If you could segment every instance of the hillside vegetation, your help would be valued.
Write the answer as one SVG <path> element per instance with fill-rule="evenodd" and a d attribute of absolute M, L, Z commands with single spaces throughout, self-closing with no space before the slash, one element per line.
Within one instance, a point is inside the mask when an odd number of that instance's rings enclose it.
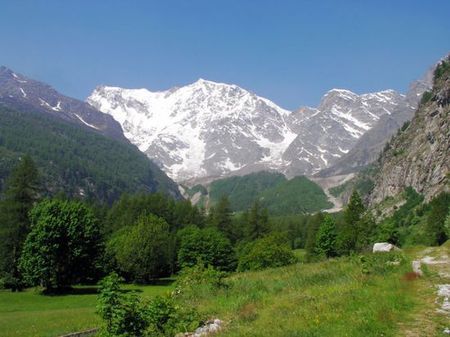
<path fill-rule="evenodd" d="M 153 163 L 133 145 L 111 139 L 96 133 L 52 117 L 37 113 L 27 113 L 0 107 L 0 183 L 4 183 L 5 178 L 17 163 L 19 158 L 27 154 L 31 156 L 38 166 L 46 194 L 56 195 L 59 191 L 69 196 L 87 198 L 107 202 L 111 202 L 119 197 L 123 192 L 153 192 L 160 191 L 178 197 L 178 191 L 175 184 Z"/>
<path fill-rule="evenodd" d="M 272 215 L 282 215 L 291 214 L 312 213 L 332 207 L 321 187 L 304 176 L 296 177 L 288 181 L 282 173 L 276 173 L 264 171 L 243 176 L 236 176 L 222 179 L 212 182 L 209 188 L 210 205 L 215 206 L 222 196 L 227 196 L 232 210 L 236 212 L 243 211 L 251 207 L 255 201 L 259 201 L 262 207 L 267 208 Z"/>

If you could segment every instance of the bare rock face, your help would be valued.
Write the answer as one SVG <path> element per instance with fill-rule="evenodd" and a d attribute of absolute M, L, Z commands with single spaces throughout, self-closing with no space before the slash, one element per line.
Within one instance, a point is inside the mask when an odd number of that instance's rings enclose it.
<path fill-rule="evenodd" d="M 372 204 L 380 202 L 388 196 L 393 196 L 401 192 L 406 187 L 411 186 L 418 192 L 424 195 L 426 200 L 429 200 L 441 192 L 449 190 L 450 152 L 450 57 L 448 57 L 436 68 L 432 92 L 425 93 L 417 111 L 409 126 L 398 134 L 389 144 L 387 149 L 380 158 L 379 171 L 375 179 L 375 186 L 369 198 Z"/>

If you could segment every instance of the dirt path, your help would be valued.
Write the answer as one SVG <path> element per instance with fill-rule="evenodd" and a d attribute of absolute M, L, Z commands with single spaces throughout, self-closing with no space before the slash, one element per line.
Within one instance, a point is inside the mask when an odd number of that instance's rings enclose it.
<path fill-rule="evenodd" d="M 418 297 L 421 303 L 420 309 L 410 321 L 401 325 L 401 331 L 403 336 L 411 337 L 434 336 L 450 336 L 450 241 L 440 247 L 433 247 L 427 248 L 418 252 L 414 255 L 416 259 L 413 263 L 413 268 L 424 274 L 416 283 L 417 287 Z"/>

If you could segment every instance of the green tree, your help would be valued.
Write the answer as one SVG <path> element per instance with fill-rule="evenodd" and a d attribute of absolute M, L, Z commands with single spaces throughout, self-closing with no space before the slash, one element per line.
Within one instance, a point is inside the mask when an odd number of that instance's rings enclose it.
<path fill-rule="evenodd" d="M 358 223 L 358 235 L 356 245 L 356 251 L 365 251 L 370 249 L 372 245 L 375 241 L 377 226 L 373 216 L 369 213 L 363 215 Z"/>
<path fill-rule="evenodd" d="M 310 260 L 315 255 L 316 251 L 316 237 L 320 226 L 324 219 L 324 217 L 323 213 L 317 213 L 309 218 L 306 223 L 306 229 L 307 229 L 305 246 L 307 259 Z"/>
<path fill-rule="evenodd" d="M 342 225 L 338 233 L 337 242 L 338 249 L 340 254 L 348 254 L 351 252 L 356 250 L 357 242 L 359 234 L 359 222 L 365 210 L 365 208 L 358 192 L 354 190 L 350 198 L 349 202 L 344 212 Z"/>
<path fill-rule="evenodd" d="M 258 201 L 255 201 L 248 214 L 248 223 L 246 227 L 246 240 L 251 241 L 262 237 L 269 232 L 269 219 L 268 212 L 267 208 L 261 208 L 261 207 Z"/>
<path fill-rule="evenodd" d="M 240 249 L 239 254 L 238 271 L 253 270 L 260 270 L 270 268 L 285 266 L 296 262 L 297 260 L 293 252 L 288 243 L 288 239 L 283 235 L 279 233 L 273 233 L 267 236 L 245 244 Z"/>
<path fill-rule="evenodd" d="M 320 256 L 324 256 L 328 258 L 336 255 L 336 224 L 334 220 L 331 216 L 327 214 L 324 219 L 320 226 L 316 235 L 316 242 L 315 249 L 316 253 Z"/>
<path fill-rule="evenodd" d="M 30 222 L 28 214 L 31 209 L 37 200 L 39 191 L 38 184 L 39 180 L 38 171 L 33 161 L 29 156 L 25 156 L 12 172 L 7 182 L 7 185 L 3 200 L 0 203 L 0 275 L 6 287 L 10 288 L 14 291 L 19 290 L 23 287 L 23 281 L 18 266 L 23 244 L 30 229 Z"/>
<path fill-rule="evenodd" d="M 20 268 L 27 282 L 31 285 L 43 285 L 47 291 L 56 290 L 61 290 L 95 275 L 97 267 L 96 263 L 102 248 L 102 242 L 98 223 L 93 214 L 92 210 L 80 202 L 76 201 L 45 200 L 35 206 L 31 212 L 32 229 L 25 242 L 20 262 Z"/>
<path fill-rule="evenodd" d="M 445 231 L 447 238 L 450 238 L 450 211 L 449 214 L 448 214 L 444 225 Z"/>
<path fill-rule="evenodd" d="M 229 201 L 227 196 L 222 196 L 217 204 L 211 211 L 211 225 L 216 228 L 227 236 L 231 240 L 235 237 L 235 232 L 233 226 L 232 217 L 232 213 Z"/>
<path fill-rule="evenodd" d="M 431 245 L 440 245 L 445 242 L 448 238 L 447 234 L 445 230 L 445 220 L 449 212 L 450 206 L 450 193 L 441 193 L 430 202 L 430 212 L 427 219 L 427 223 L 426 228 L 427 232 Z"/>
<path fill-rule="evenodd" d="M 201 229 L 195 226 L 190 226 L 178 232 L 177 234 L 179 243 L 178 256 L 177 260 L 180 267 L 191 267 L 200 262 L 208 266 L 212 266 L 222 271 L 231 271 L 235 269 L 236 263 L 234 251 L 229 239 L 221 232 L 214 228 L 209 228 Z"/>
<path fill-rule="evenodd" d="M 123 230 L 114 247 L 116 248 L 115 254 L 119 269 L 128 277 L 134 281 L 146 283 L 159 277 L 169 275 L 171 270 L 170 266 L 171 258 L 172 238 L 168 224 L 165 220 L 154 215 L 140 217 L 135 225 L 127 229 Z"/>

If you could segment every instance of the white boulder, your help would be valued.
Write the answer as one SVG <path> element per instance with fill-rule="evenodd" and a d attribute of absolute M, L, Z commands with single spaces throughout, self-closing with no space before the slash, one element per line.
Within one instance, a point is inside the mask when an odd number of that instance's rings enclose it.
<path fill-rule="evenodd" d="M 389 252 L 397 250 L 399 250 L 399 248 L 394 245 L 390 243 L 384 242 L 380 242 L 382 243 L 375 243 L 373 246 L 373 253 L 380 252 Z"/>

